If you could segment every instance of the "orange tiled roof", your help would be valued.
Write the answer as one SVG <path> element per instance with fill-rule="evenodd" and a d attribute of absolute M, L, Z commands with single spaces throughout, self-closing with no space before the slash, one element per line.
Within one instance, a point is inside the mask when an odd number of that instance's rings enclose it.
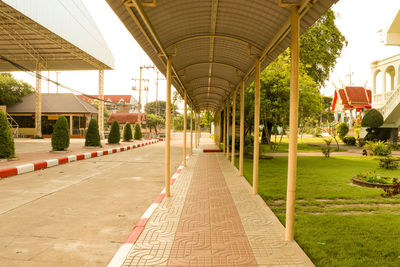
<path fill-rule="evenodd" d="M 118 121 L 119 124 L 124 124 L 128 122 L 131 124 L 135 124 L 138 120 L 138 113 L 114 113 L 110 115 L 107 122 L 108 124 L 112 124 L 114 121 Z M 144 113 L 141 114 L 142 121 L 145 121 L 146 119 L 146 114 Z"/>
<path fill-rule="evenodd" d="M 335 95 L 334 100 L 332 104 L 332 111 L 334 110 L 337 102 L 335 98 L 340 97 L 343 107 L 344 110 L 351 110 L 355 108 L 371 108 L 372 93 L 370 89 L 367 89 L 363 87 L 348 86 L 343 89 L 339 89 L 335 91 Z"/>
<path fill-rule="evenodd" d="M 113 102 L 114 103 L 120 103 L 118 102 L 122 99 L 125 103 L 130 103 L 132 95 L 104 95 L 104 100 Z M 87 96 L 83 95 L 80 95 L 78 96 L 85 100 L 89 102 L 89 101 L 91 98 Z M 100 96 L 96 95 L 90 95 L 90 96 L 98 98 Z"/>

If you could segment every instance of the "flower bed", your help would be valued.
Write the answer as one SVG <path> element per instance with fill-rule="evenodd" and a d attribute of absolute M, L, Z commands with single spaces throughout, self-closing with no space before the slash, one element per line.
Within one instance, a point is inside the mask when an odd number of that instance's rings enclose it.
<path fill-rule="evenodd" d="M 385 188 L 392 188 L 394 183 L 395 178 L 387 177 L 383 177 L 378 174 L 374 171 L 374 172 L 363 173 L 356 176 L 352 178 L 353 183 L 359 185 L 368 187 Z"/>

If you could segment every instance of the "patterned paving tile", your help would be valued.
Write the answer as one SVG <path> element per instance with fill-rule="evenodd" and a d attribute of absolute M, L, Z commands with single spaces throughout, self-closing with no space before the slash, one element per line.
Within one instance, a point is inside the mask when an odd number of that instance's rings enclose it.
<path fill-rule="evenodd" d="M 221 171 L 215 155 L 211 154 L 203 154 L 198 156 L 198 160 L 187 195 L 186 201 L 182 212 L 182 216 L 179 222 L 178 227 L 168 263 L 168 266 L 253 266 L 257 266 L 257 264 L 240 218 Z"/>
<path fill-rule="evenodd" d="M 231 193 L 234 202 L 238 211 L 242 224 L 244 228 L 253 253 L 259 266 L 310 266 L 314 266 L 307 256 L 297 244 L 296 242 L 286 242 L 284 239 L 284 228 L 277 218 L 261 198 L 259 195 L 253 195 L 251 187 L 243 177 L 239 176 L 237 172 L 225 158 L 221 153 L 218 157 L 218 161 L 223 173 L 228 187 Z"/>

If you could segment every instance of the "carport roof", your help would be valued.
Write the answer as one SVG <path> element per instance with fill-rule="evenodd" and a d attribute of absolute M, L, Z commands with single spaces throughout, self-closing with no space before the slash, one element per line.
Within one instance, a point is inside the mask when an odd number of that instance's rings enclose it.
<path fill-rule="evenodd" d="M 165 75 L 167 58 L 167 54 L 175 54 L 172 59 L 173 73 L 173 85 L 182 94 L 186 90 L 190 102 L 198 110 L 210 109 L 215 111 L 221 108 L 231 94 L 240 84 L 242 77 L 245 81 L 245 86 L 249 85 L 254 79 L 255 58 L 248 54 L 256 54 L 260 56 L 262 70 L 289 46 L 290 40 L 290 9 L 280 6 L 277 0 L 247 0 L 211 0 L 207 1 L 191 0 L 106 0 L 114 11 L 161 72 Z M 301 28 L 302 32 L 316 21 L 337 0 L 307 0 L 299 1 L 292 0 L 284 2 L 300 3 L 299 12 L 301 19 Z"/>
<path fill-rule="evenodd" d="M 0 55 L 30 70 L 35 70 L 36 62 L 40 61 L 44 70 L 87 70 L 110 69 L 114 68 L 114 59 L 95 23 L 80 0 L 59 1 L 49 0 L 0 0 Z M 15 71 L 21 70 L 6 61 L 0 60 L 0 71 Z"/>

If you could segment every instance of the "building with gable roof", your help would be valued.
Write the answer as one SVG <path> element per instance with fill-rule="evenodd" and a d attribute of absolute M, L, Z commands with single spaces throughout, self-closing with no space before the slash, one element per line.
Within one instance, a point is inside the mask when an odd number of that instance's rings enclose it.
<path fill-rule="evenodd" d="M 337 122 L 348 122 L 351 128 L 356 121 L 356 120 L 361 118 L 365 112 L 371 109 L 372 101 L 372 91 L 364 87 L 351 86 L 347 86 L 343 88 L 336 88 L 335 91 L 332 103 L 332 112 L 334 112 L 335 120 Z"/>
<path fill-rule="evenodd" d="M 104 95 L 105 105 L 105 106 L 110 113 L 137 113 L 138 111 L 138 101 L 131 95 Z M 95 104 L 98 100 L 99 96 L 97 95 L 79 95 L 79 97 L 83 99 L 89 103 Z"/>

